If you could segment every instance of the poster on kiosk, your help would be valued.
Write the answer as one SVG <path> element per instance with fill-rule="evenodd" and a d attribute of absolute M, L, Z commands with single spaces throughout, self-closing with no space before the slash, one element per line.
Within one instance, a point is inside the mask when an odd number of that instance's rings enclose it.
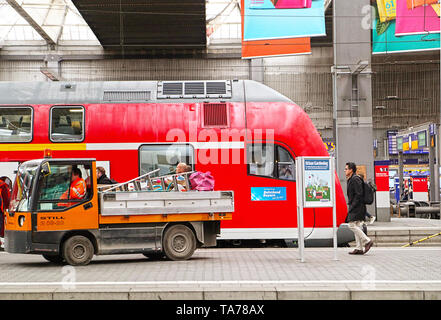
<path fill-rule="evenodd" d="M 297 189 L 297 206 L 298 228 L 298 244 L 301 262 L 304 262 L 304 235 L 303 208 L 315 208 L 332 207 L 333 221 L 333 230 L 334 260 L 337 260 L 337 233 L 336 218 L 335 195 L 335 159 L 332 157 L 296 157 Z"/>
<path fill-rule="evenodd" d="M 303 165 L 303 192 L 303 207 L 307 208 L 322 207 L 332 207 L 331 194 L 331 190 L 333 192 L 331 166 L 331 159 L 325 158 L 326 159 L 314 158 L 305 158 Z"/>

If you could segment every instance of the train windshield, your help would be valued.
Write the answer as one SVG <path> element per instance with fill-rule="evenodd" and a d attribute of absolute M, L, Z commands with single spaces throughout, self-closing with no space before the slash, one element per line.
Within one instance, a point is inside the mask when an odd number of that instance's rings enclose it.
<path fill-rule="evenodd" d="M 38 172 L 39 167 L 39 163 L 35 162 L 20 165 L 15 180 L 11 197 L 10 206 L 9 208 L 10 212 L 30 212 L 31 200 L 33 185 L 34 180 Z"/>

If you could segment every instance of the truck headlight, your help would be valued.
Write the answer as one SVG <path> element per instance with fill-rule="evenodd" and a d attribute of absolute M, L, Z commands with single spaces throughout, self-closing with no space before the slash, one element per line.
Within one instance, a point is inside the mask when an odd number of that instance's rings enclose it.
<path fill-rule="evenodd" d="M 20 227 L 23 227 L 25 220 L 25 216 L 21 215 L 18 217 L 18 223 Z"/>

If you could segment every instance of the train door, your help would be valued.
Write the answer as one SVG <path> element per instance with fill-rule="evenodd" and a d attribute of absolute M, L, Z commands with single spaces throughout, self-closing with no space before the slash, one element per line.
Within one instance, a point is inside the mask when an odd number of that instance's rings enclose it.
<path fill-rule="evenodd" d="M 239 239 L 238 235 L 240 234 L 240 239 L 279 239 L 294 238 L 296 222 L 296 187 L 295 183 L 296 177 L 294 156 L 287 146 L 275 143 L 253 143 L 246 144 L 246 182 L 238 192 L 235 211 L 240 213 L 235 215 L 234 228 L 223 230 L 222 238 Z"/>

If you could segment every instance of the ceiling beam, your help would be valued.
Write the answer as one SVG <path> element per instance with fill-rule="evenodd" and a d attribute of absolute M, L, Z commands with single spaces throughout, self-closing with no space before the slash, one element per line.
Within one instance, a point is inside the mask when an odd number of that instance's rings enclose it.
<path fill-rule="evenodd" d="M 230 0 L 230 2 L 214 17 L 206 21 L 206 30 L 207 38 L 210 39 L 211 35 L 217 31 L 225 22 L 233 11 L 238 8 L 238 13 L 240 16 L 240 7 L 238 1 L 239 0 Z"/>
<path fill-rule="evenodd" d="M 56 39 L 53 39 L 44 29 L 16 0 L 6 0 L 6 1 L 22 18 L 26 20 L 29 24 L 47 43 L 49 45 L 55 46 L 56 44 Z"/>

